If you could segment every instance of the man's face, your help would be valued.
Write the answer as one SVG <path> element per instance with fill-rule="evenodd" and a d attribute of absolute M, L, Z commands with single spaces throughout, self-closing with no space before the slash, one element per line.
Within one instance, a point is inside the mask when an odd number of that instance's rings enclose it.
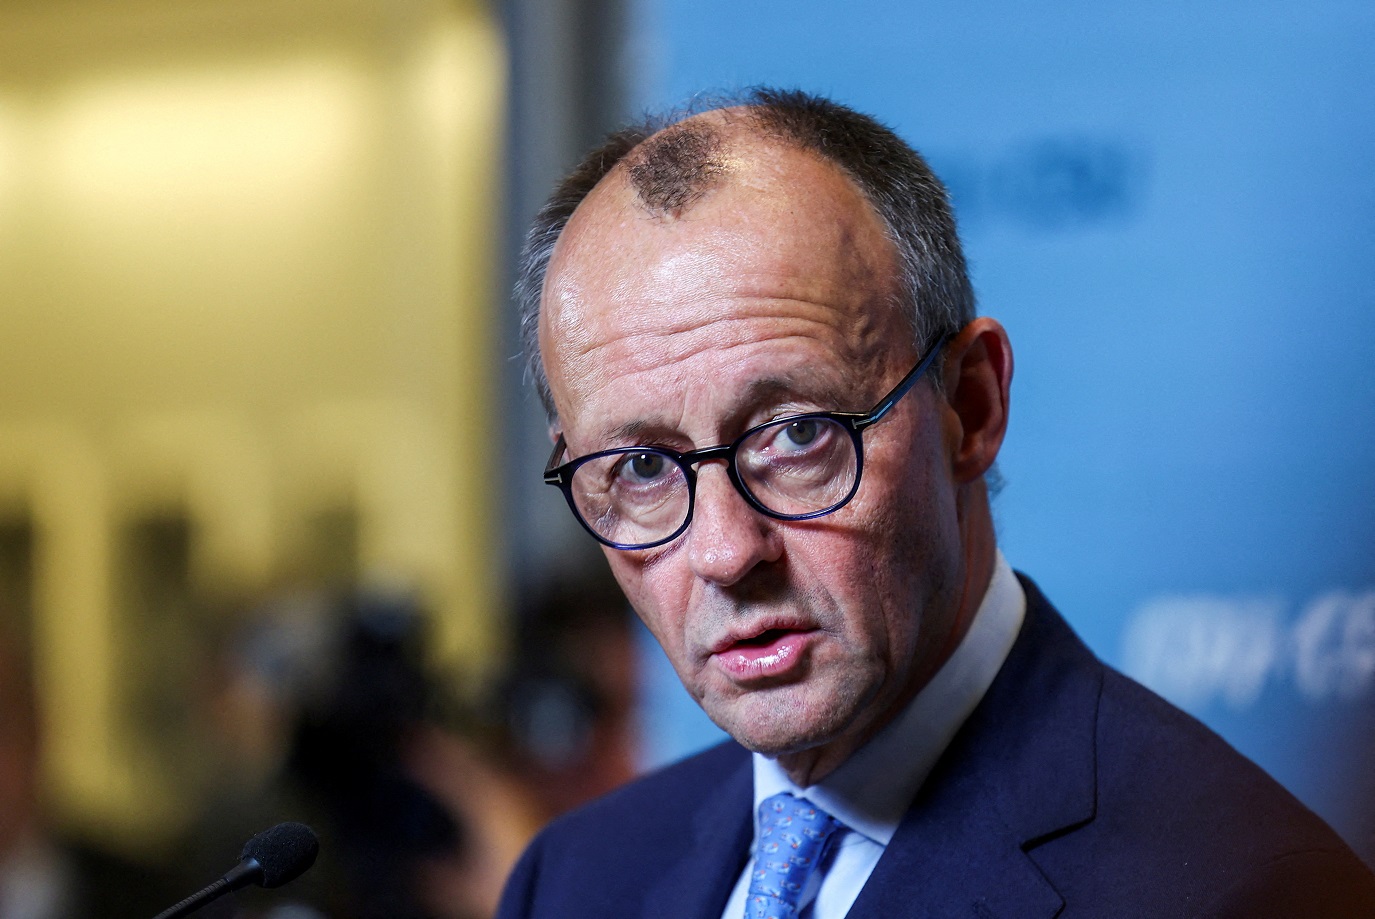
<path fill-rule="evenodd" d="M 560 239 L 547 275 L 540 332 L 541 348 L 570 458 L 613 447 L 651 443 L 683 451 L 732 441 L 749 427 L 783 416 L 813 410 L 866 411 L 912 367 L 917 357 L 909 325 L 893 305 L 897 256 L 872 208 L 838 169 L 799 151 L 750 141 L 732 147 L 726 179 L 678 217 L 648 213 L 618 171 L 603 181 L 581 205 Z M 733 488 L 720 461 L 699 468 L 695 511 L 688 532 L 664 546 L 638 551 L 606 550 L 610 565 L 632 604 L 660 642 L 685 686 L 715 721 L 746 747 L 774 756 L 826 754 L 829 769 L 860 745 L 913 695 L 948 649 L 963 563 L 949 456 L 952 435 L 933 389 L 921 384 L 864 437 L 864 475 L 854 500 L 831 515 L 807 521 L 776 521 L 753 510 Z"/>

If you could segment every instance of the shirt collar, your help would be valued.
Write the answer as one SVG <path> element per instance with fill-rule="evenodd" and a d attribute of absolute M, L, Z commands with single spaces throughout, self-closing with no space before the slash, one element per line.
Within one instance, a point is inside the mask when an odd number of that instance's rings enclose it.
<path fill-rule="evenodd" d="M 791 782 L 776 761 L 756 753 L 753 757 L 755 808 L 773 794 L 787 791 L 811 801 L 857 832 L 886 847 L 920 786 L 960 727 L 983 697 L 1009 653 L 1024 620 L 1026 604 L 1024 590 L 999 550 L 988 589 L 963 640 L 938 672 L 897 717 L 849 759 L 819 783 L 802 789 Z"/>

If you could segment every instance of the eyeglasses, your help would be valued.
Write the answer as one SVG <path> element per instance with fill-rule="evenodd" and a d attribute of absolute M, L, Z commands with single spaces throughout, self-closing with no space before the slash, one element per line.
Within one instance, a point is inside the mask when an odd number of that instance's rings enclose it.
<path fill-rule="evenodd" d="M 683 533 L 690 523 L 695 503 L 696 465 L 708 461 L 724 460 L 730 481 L 753 509 L 779 520 L 806 520 L 830 514 L 850 501 L 858 489 L 863 466 L 862 432 L 881 420 L 922 377 L 948 339 L 942 337 L 874 408 L 867 413 L 813 412 L 785 417 L 751 428 L 731 443 L 682 453 L 658 446 L 631 446 L 592 453 L 555 466 L 567 447 L 561 433 L 544 471 L 544 483 L 560 487 L 576 519 L 595 539 L 612 548 L 624 550 L 646 549 L 669 542 Z"/>

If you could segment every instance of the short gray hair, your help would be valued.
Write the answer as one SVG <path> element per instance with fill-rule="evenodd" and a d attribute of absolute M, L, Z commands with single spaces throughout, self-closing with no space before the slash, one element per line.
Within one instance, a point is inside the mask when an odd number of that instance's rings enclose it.
<path fill-rule="evenodd" d="M 924 351 L 943 336 L 955 333 L 975 317 L 975 299 L 946 189 L 920 155 L 888 127 L 871 117 L 818 95 L 762 87 L 738 97 L 651 118 L 611 134 L 563 179 L 535 218 L 522 251 L 515 294 L 520 314 L 521 340 L 527 367 L 550 421 L 557 416 L 539 348 L 538 329 L 543 288 L 555 244 L 577 207 L 599 182 L 623 161 L 628 164 L 628 178 L 647 208 L 674 213 L 688 209 L 718 176 L 719 129 L 707 123 L 686 121 L 701 112 L 737 107 L 753 134 L 807 151 L 842 169 L 874 207 L 898 253 L 900 264 L 899 306 L 909 319 L 918 351 Z"/>

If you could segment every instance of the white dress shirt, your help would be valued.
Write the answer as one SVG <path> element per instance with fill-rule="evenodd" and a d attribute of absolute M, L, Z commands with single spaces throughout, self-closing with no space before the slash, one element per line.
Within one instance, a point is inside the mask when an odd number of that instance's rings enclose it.
<path fill-rule="evenodd" d="M 1026 595 L 1000 551 L 989 587 L 962 642 L 932 679 L 890 724 L 820 783 L 804 788 L 794 785 L 776 762 L 757 753 L 753 756 L 755 833 L 758 837 L 757 813 L 760 802 L 778 792 L 790 792 L 819 806 L 845 825 L 821 872 L 814 876 L 803 894 L 800 916 L 810 919 L 840 919 L 846 915 L 882 855 L 925 778 L 966 719 L 981 700 L 1010 652 L 1025 617 Z M 743 919 L 753 861 L 752 853 L 727 902 L 721 919 Z"/>

